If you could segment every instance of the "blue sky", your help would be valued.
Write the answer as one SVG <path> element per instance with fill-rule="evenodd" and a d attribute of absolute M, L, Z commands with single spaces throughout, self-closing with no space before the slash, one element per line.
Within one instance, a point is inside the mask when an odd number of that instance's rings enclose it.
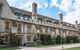
<path fill-rule="evenodd" d="M 9 4 L 11 6 L 22 9 L 28 11 L 32 12 L 30 11 L 32 11 L 32 6 L 31 6 L 33 2 L 37 3 L 38 7 L 37 6 L 38 10 L 38 14 L 44 15 L 52 18 L 59 19 L 58 14 L 61 13 L 63 14 L 64 21 L 70 23 L 75 24 L 75 20 L 79 20 L 77 21 L 80 22 L 79 18 L 80 20 L 80 13 L 79 15 L 80 11 L 80 0 L 7 0 L 7 1 Z"/>

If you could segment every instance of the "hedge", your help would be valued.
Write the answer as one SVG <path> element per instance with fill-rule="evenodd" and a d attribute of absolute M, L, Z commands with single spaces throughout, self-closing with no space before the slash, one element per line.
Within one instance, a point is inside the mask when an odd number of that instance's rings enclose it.
<path fill-rule="evenodd" d="M 53 39 L 50 35 L 46 34 L 41 33 L 37 34 L 37 39 L 35 39 L 41 41 L 41 44 L 44 45 L 51 45 L 57 43 L 55 44 L 59 44 L 72 43 L 78 43 L 79 41 L 78 37 L 76 36 L 71 36 L 61 37 L 59 34 L 57 37 L 53 37 Z"/>

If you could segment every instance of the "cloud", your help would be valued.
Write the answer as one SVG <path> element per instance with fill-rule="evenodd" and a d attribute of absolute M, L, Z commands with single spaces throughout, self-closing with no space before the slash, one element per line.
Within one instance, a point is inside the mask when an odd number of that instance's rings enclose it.
<path fill-rule="evenodd" d="M 11 4 L 8 5 L 12 6 L 15 5 L 16 1 L 17 0 L 8 0 L 6 1 Z"/>
<path fill-rule="evenodd" d="M 75 0 L 74 6 L 76 10 L 80 10 L 80 0 Z"/>
<path fill-rule="evenodd" d="M 38 9 L 43 8 L 49 7 L 48 6 L 48 1 L 46 0 L 45 1 L 41 0 L 7 0 L 10 5 L 11 6 L 15 7 L 29 11 L 32 11 L 32 4 L 33 2 L 37 3 L 38 7 L 37 6 Z"/>
<path fill-rule="evenodd" d="M 58 7 L 62 10 L 67 12 L 73 10 L 73 5 L 72 1 L 74 0 L 62 0 L 60 6 Z"/>
<path fill-rule="evenodd" d="M 69 10 L 64 17 L 64 21 L 71 23 L 73 23 L 74 24 L 76 20 L 80 23 L 80 0 L 74 0 L 74 2 L 72 6 L 71 7 L 75 9 L 74 10 L 70 12 Z M 71 9 L 72 8 L 70 8 L 70 9 Z"/>
<path fill-rule="evenodd" d="M 80 13 L 79 15 L 80 11 L 80 0 L 55 0 L 51 0 L 51 6 L 53 7 L 56 6 L 57 7 L 62 11 L 66 13 L 63 13 L 67 15 L 64 15 L 64 21 L 70 23 L 74 24 L 77 19 L 80 24 L 80 19 L 79 21 L 80 17 Z M 59 3 L 57 2 L 59 1 Z"/>
<path fill-rule="evenodd" d="M 76 19 L 77 20 L 80 21 L 79 18 L 80 20 L 80 15 L 76 13 L 80 13 L 78 11 L 76 12 L 68 12 L 64 17 L 64 21 L 70 23 L 75 24 Z"/>
<path fill-rule="evenodd" d="M 50 6 L 52 7 L 56 6 L 54 7 L 57 7 L 61 10 L 66 12 L 75 10 L 73 8 L 73 1 L 75 0 L 51 0 Z"/>
<path fill-rule="evenodd" d="M 58 1 L 59 0 L 51 0 L 50 7 L 54 7 L 54 6 L 58 7 L 59 6 Z"/>

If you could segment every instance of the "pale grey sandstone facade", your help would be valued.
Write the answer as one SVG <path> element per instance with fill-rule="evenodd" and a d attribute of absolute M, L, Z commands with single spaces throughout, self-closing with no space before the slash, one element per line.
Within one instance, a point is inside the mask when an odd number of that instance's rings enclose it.
<path fill-rule="evenodd" d="M 9 32 L 16 33 L 18 36 L 19 34 L 22 38 L 21 44 L 23 44 L 29 42 L 33 42 L 33 39 L 38 36 L 35 35 L 38 33 L 42 33 L 51 35 L 53 37 L 57 37 L 55 36 L 59 35 L 63 37 L 70 36 L 79 36 L 79 32 L 80 33 L 79 31 L 80 27 L 79 29 L 80 25 L 78 28 L 78 23 L 76 20 L 75 25 L 73 24 L 68 23 L 63 21 L 63 15 L 61 14 L 59 14 L 60 20 L 58 20 L 51 18 L 41 15 L 37 14 L 37 4 L 35 3 L 32 4 L 32 12 L 30 12 L 16 8 L 12 7 L 10 7 L 6 1 L 7 0 L 0 0 L 0 32 L 4 34 L 6 34 L 11 33 Z"/>

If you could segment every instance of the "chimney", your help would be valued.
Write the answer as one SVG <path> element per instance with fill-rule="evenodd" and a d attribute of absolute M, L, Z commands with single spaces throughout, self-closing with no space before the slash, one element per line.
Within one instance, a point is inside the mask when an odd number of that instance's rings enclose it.
<path fill-rule="evenodd" d="M 75 23 L 75 27 L 78 28 L 78 21 L 76 19 Z"/>
<path fill-rule="evenodd" d="M 63 14 L 59 13 L 59 21 L 61 25 L 63 22 Z"/>
<path fill-rule="evenodd" d="M 32 18 L 33 22 L 35 20 L 37 20 L 37 4 L 33 2 L 32 5 Z"/>

